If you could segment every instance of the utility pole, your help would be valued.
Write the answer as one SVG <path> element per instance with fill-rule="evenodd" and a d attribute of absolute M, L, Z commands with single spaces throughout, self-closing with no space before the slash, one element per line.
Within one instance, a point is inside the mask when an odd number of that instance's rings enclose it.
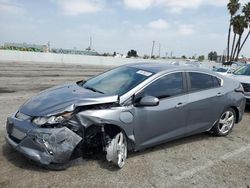
<path fill-rule="evenodd" d="M 153 40 L 152 48 L 151 55 L 151 59 L 153 57 L 154 51 L 155 41 Z"/>
<path fill-rule="evenodd" d="M 92 50 L 92 36 L 90 36 L 90 50 Z"/>
<path fill-rule="evenodd" d="M 49 40 L 47 44 L 48 50 L 49 53 L 51 51 L 50 46 L 50 42 Z"/>
<path fill-rule="evenodd" d="M 161 56 L 161 43 L 159 43 L 159 59 Z"/>
<path fill-rule="evenodd" d="M 91 51 L 92 49 L 92 36 L 90 36 L 90 43 L 88 47 L 86 49 L 87 51 Z"/>

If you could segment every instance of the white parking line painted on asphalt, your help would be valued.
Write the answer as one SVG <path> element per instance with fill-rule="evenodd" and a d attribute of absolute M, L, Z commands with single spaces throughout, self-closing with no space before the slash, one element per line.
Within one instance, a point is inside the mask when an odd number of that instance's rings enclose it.
<path fill-rule="evenodd" d="M 176 180 L 180 180 L 191 177 L 196 174 L 203 170 L 211 167 L 214 166 L 219 163 L 225 160 L 231 159 L 232 158 L 242 153 L 250 150 L 250 144 L 247 145 L 242 147 L 238 149 L 231 152 L 229 152 L 222 156 L 218 159 L 214 161 L 209 161 L 207 162 L 203 165 L 195 167 L 183 172 L 178 176 L 175 177 Z"/>

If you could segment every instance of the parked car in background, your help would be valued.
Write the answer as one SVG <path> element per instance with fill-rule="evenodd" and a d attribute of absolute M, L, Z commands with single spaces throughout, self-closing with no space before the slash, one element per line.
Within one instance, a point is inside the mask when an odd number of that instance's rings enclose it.
<path fill-rule="evenodd" d="M 244 89 L 244 93 L 246 98 L 247 104 L 250 104 L 250 64 L 248 64 L 246 65 L 241 67 L 235 71 L 233 73 L 230 77 L 234 79 L 239 81 L 242 85 Z"/>
<path fill-rule="evenodd" d="M 59 165 L 65 165 L 70 159 L 87 154 L 91 154 L 95 151 L 102 151 L 108 161 L 112 162 L 120 168 L 124 166 L 128 150 L 137 151 L 176 139 L 204 132 L 209 132 L 219 136 L 225 136 L 231 132 L 236 122 L 240 122 L 244 113 L 245 105 L 245 99 L 242 86 L 238 81 L 222 76 L 211 71 L 192 66 L 181 66 L 162 63 L 139 63 L 119 67 L 87 80 L 55 87 L 44 91 L 33 97 L 21 106 L 13 116 L 8 118 L 6 127 L 7 131 L 6 141 L 15 149 L 30 159 L 52 168 Z"/>
<path fill-rule="evenodd" d="M 223 65 L 228 66 L 237 66 L 235 67 L 243 66 L 247 64 L 247 62 L 243 61 L 245 62 L 236 61 L 238 62 L 232 61 L 234 62 L 228 61 L 230 62 L 223 62 Z"/>
<path fill-rule="evenodd" d="M 229 67 L 215 67 L 211 70 L 218 73 L 219 74 L 226 76 L 229 74 L 232 74 L 233 70 Z"/>
<path fill-rule="evenodd" d="M 244 66 L 248 63 L 244 61 L 245 62 L 239 61 L 235 62 L 233 62 L 232 65 L 234 65 L 238 67 Z"/>

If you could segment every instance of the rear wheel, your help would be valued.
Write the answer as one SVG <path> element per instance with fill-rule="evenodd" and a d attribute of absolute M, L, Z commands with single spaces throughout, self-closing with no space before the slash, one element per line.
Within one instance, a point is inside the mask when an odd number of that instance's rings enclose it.
<path fill-rule="evenodd" d="M 231 131 L 234 126 L 236 118 L 236 114 L 234 110 L 235 109 L 230 108 L 223 113 L 218 121 L 215 125 L 212 130 L 213 134 L 217 136 L 224 136 L 228 135 L 230 131 Z"/>

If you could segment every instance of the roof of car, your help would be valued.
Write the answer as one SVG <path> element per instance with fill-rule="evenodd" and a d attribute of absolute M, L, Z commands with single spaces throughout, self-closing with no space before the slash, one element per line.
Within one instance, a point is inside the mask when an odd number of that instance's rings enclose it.
<path fill-rule="evenodd" d="M 130 64 L 126 66 L 137 68 L 140 69 L 154 73 L 156 73 L 164 71 L 176 71 L 181 70 L 179 71 L 192 70 L 201 70 L 211 72 L 211 71 L 206 69 L 200 68 L 195 65 L 190 64 L 166 63 L 157 63 L 154 62 L 150 63 L 140 63 Z"/>

